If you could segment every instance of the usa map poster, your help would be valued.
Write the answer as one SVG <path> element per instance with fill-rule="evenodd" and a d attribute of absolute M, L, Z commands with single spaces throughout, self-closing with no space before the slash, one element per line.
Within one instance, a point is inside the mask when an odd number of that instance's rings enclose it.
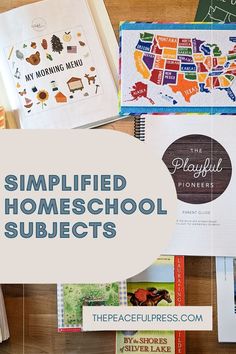
<path fill-rule="evenodd" d="M 236 107 L 236 24 L 182 24 L 132 23 L 126 22 L 121 25 L 121 93 L 121 114 L 136 114 L 172 112 L 236 113 Z"/>

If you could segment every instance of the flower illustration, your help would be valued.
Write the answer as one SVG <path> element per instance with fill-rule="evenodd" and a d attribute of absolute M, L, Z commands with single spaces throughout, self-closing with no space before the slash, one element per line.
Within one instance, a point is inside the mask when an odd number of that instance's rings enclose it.
<path fill-rule="evenodd" d="M 43 110 L 44 106 L 47 106 L 46 102 L 49 98 L 49 93 L 45 90 L 40 90 L 37 94 L 36 98 L 37 98 L 39 102 L 38 103 L 38 104 L 42 104 L 42 108 Z"/>

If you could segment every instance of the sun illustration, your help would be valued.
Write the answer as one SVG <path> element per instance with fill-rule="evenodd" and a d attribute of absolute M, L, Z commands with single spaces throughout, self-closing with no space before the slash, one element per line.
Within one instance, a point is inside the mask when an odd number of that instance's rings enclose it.
<path fill-rule="evenodd" d="M 36 98 L 37 98 L 39 102 L 37 103 L 39 104 L 41 103 L 42 104 L 42 108 L 45 108 L 43 107 L 48 105 L 45 103 L 49 98 L 49 93 L 45 90 L 40 90 L 37 94 Z"/>

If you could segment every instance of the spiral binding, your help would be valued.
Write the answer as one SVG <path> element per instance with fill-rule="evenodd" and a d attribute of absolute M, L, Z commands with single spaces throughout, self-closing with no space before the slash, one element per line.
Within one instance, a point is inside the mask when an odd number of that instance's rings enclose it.
<path fill-rule="evenodd" d="M 135 118 L 134 127 L 134 136 L 140 140 L 141 141 L 145 141 L 145 118 L 143 117 L 137 117 Z"/>

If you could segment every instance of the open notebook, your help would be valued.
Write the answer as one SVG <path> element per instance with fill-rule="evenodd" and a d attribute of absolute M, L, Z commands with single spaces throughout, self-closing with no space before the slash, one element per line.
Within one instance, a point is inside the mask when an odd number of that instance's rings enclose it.
<path fill-rule="evenodd" d="M 1 81 L 0 96 L 1 104 L 13 111 L 22 128 L 34 129 L 39 128 L 65 128 L 88 127 L 99 125 L 118 118 L 117 85 L 118 46 L 103 0 L 45 0 L 9 11 L 0 15 L 0 71 Z"/>

